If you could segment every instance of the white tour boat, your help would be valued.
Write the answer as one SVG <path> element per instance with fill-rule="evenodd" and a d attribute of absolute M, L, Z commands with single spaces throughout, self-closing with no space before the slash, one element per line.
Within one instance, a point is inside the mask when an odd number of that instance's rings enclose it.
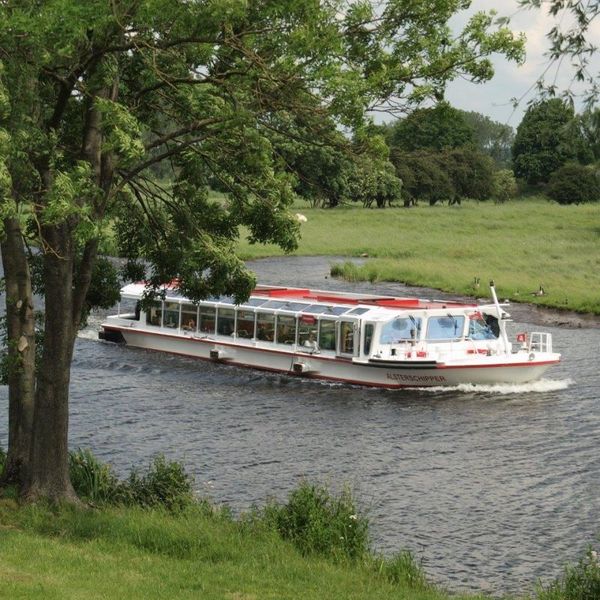
<path fill-rule="evenodd" d="M 332 381 L 388 388 L 508 383 L 520 384 L 538 379 L 550 366 L 559 363 L 560 355 L 553 352 L 551 334 L 544 332 L 520 333 L 511 341 L 506 328 L 511 318 L 498 301 L 492 282 L 492 304 L 481 305 L 448 301 L 399 298 L 295 288 L 261 286 L 256 288 L 247 302 L 236 306 L 231 297 L 220 297 L 194 304 L 179 293 L 175 283 L 163 289 L 164 299 L 144 311 L 139 308 L 146 284 L 139 282 L 122 287 L 118 314 L 107 318 L 102 325 L 100 338 L 146 349 L 163 351 L 235 365 Z M 132 311 L 124 310 L 128 302 Z"/>

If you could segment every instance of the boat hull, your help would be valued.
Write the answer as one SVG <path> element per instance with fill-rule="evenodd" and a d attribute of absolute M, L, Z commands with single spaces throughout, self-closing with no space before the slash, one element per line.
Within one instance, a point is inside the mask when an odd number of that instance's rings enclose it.
<path fill-rule="evenodd" d="M 173 335 L 125 327 L 104 327 L 104 335 L 109 338 L 119 332 L 127 345 L 150 350 L 159 351 L 239 366 L 329 381 L 392 389 L 415 387 L 454 386 L 462 384 L 497 384 L 501 383 L 518 384 L 526 383 L 540 378 L 547 369 L 559 361 L 533 357 L 522 359 L 510 357 L 483 357 L 479 364 L 452 364 L 429 361 L 394 363 L 361 362 L 327 353 L 311 353 L 302 348 L 281 344 L 271 344 L 268 348 L 258 342 L 229 340 L 212 337 L 200 337 L 189 335 Z"/>

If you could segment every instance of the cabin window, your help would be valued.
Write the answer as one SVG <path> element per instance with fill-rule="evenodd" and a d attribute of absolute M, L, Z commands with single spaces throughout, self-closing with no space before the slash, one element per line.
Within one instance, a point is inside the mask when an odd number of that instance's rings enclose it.
<path fill-rule="evenodd" d="M 219 308 L 218 312 L 217 325 L 217 333 L 226 336 L 234 334 L 235 324 L 235 310 L 227 308 Z"/>
<path fill-rule="evenodd" d="M 159 326 L 161 325 L 161 320 L 162 312 L 160 303 L 153 303 L 146 311 L 146 325 Z"/>
<path fill-rule="evenodd" d="M 386 323 L 383 327 L 381 332 L 380 339 L 380 344 L 391 344 L 414 340 L 418 339 L 421 331 L 421 318 L 399 317 L 390 322 Z"/>
<path fill-rule="evenodd" d="M 283 315 L 279 315 L 277 319 L 277 329 L 276 342 L 282 344 L 294 344 L 296 339 L 296 318 L 293 316 Z"/>
<path fill-rule="evenodd" d="M 429 317 L 427 325 L 427 334 L 426 339 L 429 341 L 448 341 L 457 339 L 462 337 L 464 328 L 465 320 L 465 316 L 445 315 L 447 316 Z"/>
<path fill-rule="evenodd" d="M 320 348 L 326 350 L 335 350 L 335 321 L 325 320 L 319 320 L 319 336 L 318 343 Z"/>
<path fill-rule="evenodd" d="M 178 328 L 179 324 L 180 304 L 173 302 L 164 302 L 163 319 L 163 326 L 171 328 Z"/>
<path fill-rule="evenodd" d="M 257 321 L 256 338 L 259 340 L 272 342 L 274 341 L 275 323 L 275 315 L 268 313 L 257 313 Z"/>
<path fill-rule="evenodd" d="M 368 356 L 370 354 L 371 346 L 374 330 L 374 324 L 369 323 L 364 326 L 364 329 L 363 353 Z"/>
<path fill-rule="evenodd" d="M 354 350 L 354 322 L 342 321 L 340 323 L 340 341 L 339 343 L 340 353 L 347 354 L 353 354 Z"/>
<path fill-rule="evenodd" d="M 199 331 L 203 333 L 210 334 L 215 334 L 215 329 L 216 311 L 215 307 L 209 306 L 201 306 L 199 310 L 199 315 L 200 319 L 199 324 Z"/>
<path fill-rule="evenodd" d="M 237 314 L 237 328 L 236 333 L 239 338 L 254 338 L 255 320 L 255 313 L 252 311 L 239 310 Z"/>
<path fill-rule="evenodd" d="M 469 330 L 468 337 L 473 340 L 483 340 L 496 339 L 496 336 L 484 318 L 480 313 L 469 315 Z"/>
<path fill-rule="evenodd" d="M 317 344 L 317 322 L 315 317 L 311 315 L 302 315 L 299 317 L 298 328 L 298 345 L 312 348 L 316 348 Z"/>
<path fill-rule="evenodd" d="M 192 304 L 183 304 L 181 310 L 181 316 L 182 314 L 181 323 L 182 329 L 186 331 L 195 332 L 197 328 L 197 307 Z"/>

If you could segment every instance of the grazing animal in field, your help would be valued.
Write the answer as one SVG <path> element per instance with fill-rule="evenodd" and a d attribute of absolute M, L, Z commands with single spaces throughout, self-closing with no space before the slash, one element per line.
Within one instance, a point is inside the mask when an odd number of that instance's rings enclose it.
<path fill-rule="evenodd" d="M 531 294 L 533 296 L 540 297 L 546 295 L 546 292 L 542 284 L 540 284 L 539 289 Z"/>

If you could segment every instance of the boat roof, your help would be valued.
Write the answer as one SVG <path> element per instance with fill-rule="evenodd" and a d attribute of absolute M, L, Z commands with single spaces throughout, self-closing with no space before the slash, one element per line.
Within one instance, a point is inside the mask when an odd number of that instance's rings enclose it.
<path fill-rule="evenodd" d="M 248 300 L 239 306 L 247 308 L 277 310 L 289 312 L 337 316 L 344 315 L 360 316 L 369 313 L 369 318 L 385 317 L 390 319 L 390 311 L 426 311 L 440 309 L 481 309 L 482 305 L 446 300 L 435 300 L 406 297 L 397 297 L 318 290 L 303 288 L 258 285 Z M 141 281 L 124 286 L 121 290 L 121 298 L 140 299 L 146 289 L 146 282 Z M 177 281 L 163 286 L 166 301 L 180 303 L 191 302 L 181 294 L 177 286 Z M 214 304 L 235 305 L 231 295 L 207 298 L 204 302 Z"/>

